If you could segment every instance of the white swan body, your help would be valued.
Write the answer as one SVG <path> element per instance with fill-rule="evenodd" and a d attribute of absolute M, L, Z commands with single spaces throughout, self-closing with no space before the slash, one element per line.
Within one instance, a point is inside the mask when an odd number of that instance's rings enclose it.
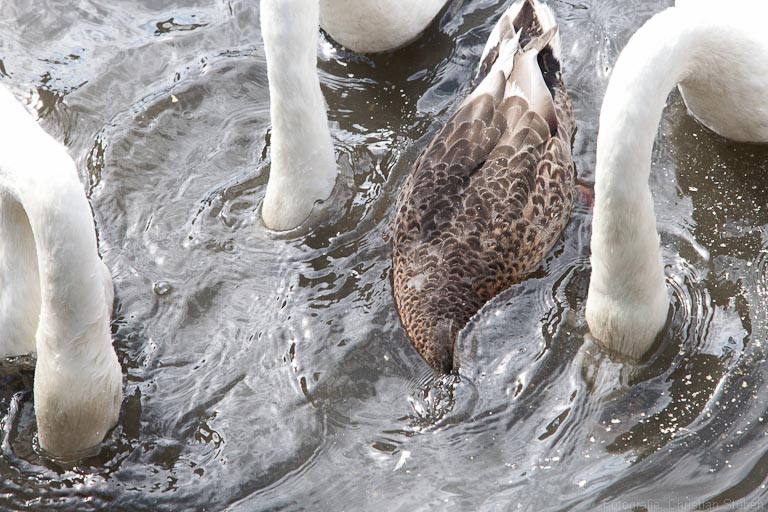
<path fill-rule="evenodd" d="M 389 50 L 406 44 L 419 35 L 439 11 L 446 0 L 390 0 L 386 2 L 367 0 L 261 0 L 260 17 L 267 61 L 272 125 L 271 142 L 271 169 L 262 210 L 262 217 L 267 227 L 276 230 L 288 230 L 296 227 L 306 220 L 316 203 L 329 197 L 333 189 L 337 172 L 336 161 L 323 98 L 317 73 L 317 36 L 321 18 L 324 27 L 332 37 L 352 50 L 364 52 Z"/>
<path fill-rule="evenodd" d="M 122 393 L 122 372 L 112 345 L 109 323 L 112 309 L 113 293 L 111 276 L 98 255 L 93 218 L 73 162 L 65 148 L 48 135 L 4 87 L 0 86 L 0 357 L 37 352 L 34 392 L 35 410 L 41 447 L 54 456 L 67 458 L 95 448 L 117 421 Z"/>
<path fill-rule="evenodd" d="M 432 21 L 446 4 L 446 0 L 320 0 L 320 26 L 340 44 L 353 51 L 360 53 L 371 53 L 389 51 L 406 45 L 416 39 Z"/>
<path fill-rule="evenodd" d="M 669 305 L 652 198 L 648 183 L 653 145 L 669 92 L 678 83 L 691 113 L 704 124 L 724 136 L 740 141 L 768 142 L 768 35 L 763 24 L 768 17 L 768 5 L 759 0 L 740 0 L 726 8 L 715 2 L 686 2 L 656 15 L 635 33 L 619 57 L 610 80 L 601 111 L 595 179 L 595 203 L 592 230 L 592 272 L 586 307 L 586 318 L 592 335 L 610 350 L 634 359 L 640 358 L 650 347 L 667 320 Z"/>

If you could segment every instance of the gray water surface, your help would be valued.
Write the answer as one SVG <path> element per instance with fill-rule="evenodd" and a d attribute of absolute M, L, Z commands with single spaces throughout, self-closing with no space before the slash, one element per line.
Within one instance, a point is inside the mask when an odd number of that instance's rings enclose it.
<path fill-rule="evenodd" d="M 697 125 L 686 114 L 678 92 L 672 94 L 660 128 L 651 177 L 673 304 L 671 321 L 651 359 L 639 367 L 610 360 L 589 340 L 583 314 L 589 275 L 589 200 L 581 198 L 564 238 L 532 277 L 490 303 L 463 332 L 459 348 L 462 367 L 459 377 L 436 377 L 411 347 L 399 323 L 391 295 L 388 234 L 397 194 L 411 163 L 465 93 L 489 32 L 509 2 L 496 0 L 455 0 L 416 45 L 388 54 L 361 58 L 319 36 L 320 69 L 342 176 L 318 227 L 280 236 L 265 230 L 258 215 L 269 167 L 268 88 L 257 0 L 11 0 L 0 3 L 0 81 L 36 110 L 45 129 L 69 147 L 93 207 L 103 257 L 115 278 L 114 340 L 126 379 L 122 417 L 99 456 L 68 469 L 40 459 L 36 446 L 30 373 L 4 373 L 0 404 L 0 510 L 233 511 L 594 510 L 734 510 L 763 507 L 768 473 L 766 323 L 768 284 L 768 149 L 730 144 Z M 574 150 L 580 182 L 591 190 L 599 107 L 614 61 L 633 31 L 671 0 L 551 0 L 563 37 L 564 70 L 579 128 Z"/>

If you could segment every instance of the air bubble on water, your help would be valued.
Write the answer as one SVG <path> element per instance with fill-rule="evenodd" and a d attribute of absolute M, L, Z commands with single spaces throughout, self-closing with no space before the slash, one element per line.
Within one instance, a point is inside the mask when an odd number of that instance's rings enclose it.
<path fill-rule="evenodd" d="M 154 283 L 153 288 L 154 293 L 159 296 L 163 296 L 167 294 L 171 291 L 171 285 L 166 281 L 161 281 Z"/>

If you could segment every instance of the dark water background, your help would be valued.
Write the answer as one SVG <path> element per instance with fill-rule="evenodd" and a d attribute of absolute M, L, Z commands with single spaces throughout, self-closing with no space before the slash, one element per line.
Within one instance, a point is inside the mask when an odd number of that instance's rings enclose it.
<path fill-rule="evenodd" d="M 265 510 L 484 510 L 734 510 L 763 508 L 768 470 L 766 331 L 768 244 L 768 151 L 761 147 L 728 144 L 689 119 L 678 93 L 672 94 L 659 131 L 652 181 L 674 309 L 672 321 L 653 357 L 642 366 L 621 365 L 602 356 L 585 335 L 584 304 L 589 276 L 589 206 L 579 203 L 565 237 L 534 276 L 488 305 L 462 335 L 460 378 L 436 378 L 406 341 L 393 306 L 387 233 L 399 187 L 417 154 L 464 93 L 491 28 L 509 2 L 496 0 L 455 0 L 418 43 L 390 54 L 361 58 L 320 37 L 321 76 L 342 172 L 341 187 L 320 227 L 286 236 L 266 232 L 258 216 L 269 164 L 268 88 L 256 0 L 0 0 L 0 81 L 37 111 L 43 127 L 69 147 L 93 205 L 103 258 L 113 273 L 116 290 L 114 341 L 126 378 L 123 416 L 100 456 L 66 470 L 42 461 L 35 452 L 31 374 L 6 374 L 0 395 L 0 510 L 260 511 Z M 671 1 L 552 0 L 563 38 L 564 70 L 579 126 L 574 151 L 581 183 L 592 187 L 598 111 L 613 63 L 633 31 Z"/>

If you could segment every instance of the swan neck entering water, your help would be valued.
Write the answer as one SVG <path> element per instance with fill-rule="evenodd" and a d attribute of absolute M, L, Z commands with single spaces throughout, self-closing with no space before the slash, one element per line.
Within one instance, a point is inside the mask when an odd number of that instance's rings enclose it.
<path fill-rule="evenodd" d="M 328 198 L 333 188 L 337 171 L 333 147 L 323 98 L 317 73 L 317 48 L 319 16 L 319 3 L 315 0 L 261 0 L 261 23 L 267 61 L 272 125 L 271 142 L 271 170 L 262 212 L 265 224 L 271 229 L 284 230 L 296 227 L 308 217 L 316 201 Z"/>
<path fill-rule="evenodd" d="M 117 420 L 120 403 L 122 373 L 112 345 L 109 326 L 113 296 L 111 276 L 98 255 L 93 218 L 73 162 L 63 147 L 45 133 L 8 91 L 0 86 L 0 143 L 0 214 L 4 219 L 1 224 L 0 281 L 4 287 L 0 292 L 0 325 L 4 330 L 19 327 L 18 317 L 25 318 L 20 334 L 25 340 L 25 351 L 37 349 L 37 362 L 34 387 L 36 416 L 41 447 L 57 457 L 95 447 Z M 8 292 L 21 300 L 9 309 L 3 299 Z M 8 347 L 0 340 L 0 355 L 7 356 L 18 347 Z M 25 260 L 25 267 L 10 269 L 7 264 Z M 16 239 L 17 244 L 5 242 Z"/>
<path fill-rule="evenodd" d="M 680 10 L 672 8 L 654 17 L 635 34 L 619 57 L 610 80 L 601 112 L 595 179 L 595 201 L 591 247 L 592 251 L 592 274 L 586 308 L 587 320 L 593 335 L 610 349 L 632 358 L 639 358 L 649 349 L 667 319 L 669 305 L 652 197 L 648 182 L 650 172 L 653 145 L 668 95 L 674 86 L 685 79 L 695 64 L 698 44 L 713 35 L 704 25 L 695 23 L 686 25 L 686 18 Z"/>

